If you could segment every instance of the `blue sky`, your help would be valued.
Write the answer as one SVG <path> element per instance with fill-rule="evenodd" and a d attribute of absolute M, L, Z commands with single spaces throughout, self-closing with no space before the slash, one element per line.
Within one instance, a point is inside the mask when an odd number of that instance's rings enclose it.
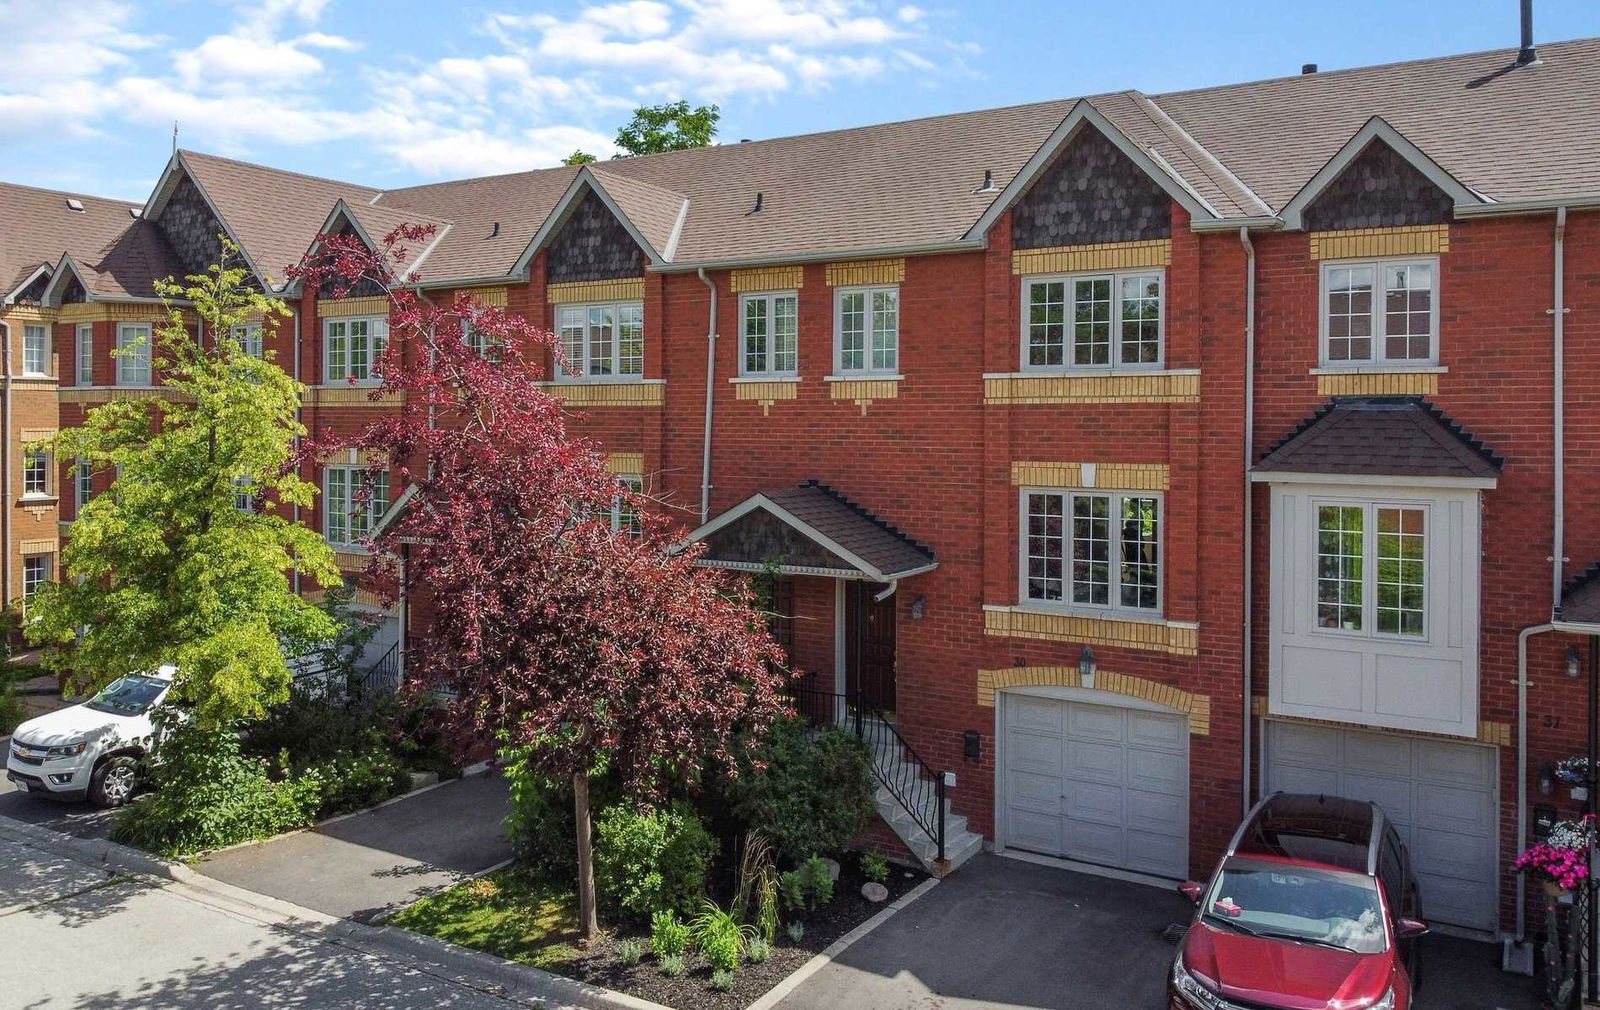
<path fill-rule="evenodd" d="M 960 3 L 950 0 L 389 0 L 163 0 L 0 0 L 6 47 L 0 70 L 1 180 L 131 199 L 146 197 L 169 152 L 174 119 L 185 147 L 383 187 L 548 166 L 575 148 L 611 154 L 610 138 L 635 105 L 682 97 L 723 106 L 722 139 L 760 138 L 1126 88 L 1152 93 L 1296 73 L 1304 61 L 1331 69 L 1516 45 L 1517 0 L 1206 0 L 1144 0 L 1140 4 L 1045 0 Z M 1536 38 L 1556 40 L 1600 34 L 1600 5 L 1593 0 L 1537 0 Z"/>

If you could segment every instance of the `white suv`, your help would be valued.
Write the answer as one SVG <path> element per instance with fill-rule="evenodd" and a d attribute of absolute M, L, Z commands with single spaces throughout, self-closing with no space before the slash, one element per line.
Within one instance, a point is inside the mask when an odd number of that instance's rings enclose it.
<path fill-rule="evenodd" d="M 7 778 L 30 792 L 65 799 L 84 799 L 102 808 L 123 805 L 133 795 L 138 760 L 149 746 L 153 731 L 151 712 L 166 699 L 177 668 L 163 665 L 155 674 L 134 674 L 120 678 L 85 703 L 65 708 L 22 723 L 12 734 L 7 761 Z"/>

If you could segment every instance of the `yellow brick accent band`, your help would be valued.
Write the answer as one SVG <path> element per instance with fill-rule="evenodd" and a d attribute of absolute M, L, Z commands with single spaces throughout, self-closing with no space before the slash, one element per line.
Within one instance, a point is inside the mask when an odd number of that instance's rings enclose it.
<path fill-rule="evenodd" d="M 833 400 L 848 400 L 856 404 L 864 417 L 873 402 L 880 399 L 893 399 L 898 397 L 899 379 L 871 379 L 829 382 L 830 396 Z"/>
<path fill-rule="evenodd" d="M 57 321 L 59 312 L 57 309 L 30 305 L 14 305 L 0 307 L 0 319 L 15 322 L 50 323 Z"/>
<path fill-rule="evenodd" d="M 343 571 L 360 570 L 365 568 L 371 557 L 368 553 L 340 551 L 335 551 L 336 566 Z"/>
<path fill-rule="evenodd" d="M 765 401 L 792 400 L 798 397 L 799 380 L 774 380 L 759 382 L 742 382 L 734 383 L 736 399 Z"/>
<path fill-rule="evenodd" d="M 1317 392 L 1323 396 L 1352 395 L 1438 395 L 1438 374 L 1430 372 L 1401 372 L 1367 373 L 1353 372 L 1345 374 L 1318 374 L 1317 379 Z"/>
<path fill-rule="evenodd" d="M 664 382 L 630 382 L 548 382 L 540 384 L 551 394 L 562 398 L 569 407 L 658 407 L 664 402 Z"/>
<path fill-rule="evenodd" d="M 482 307 L 495 307 L 504 308 L 508 303 L 508 289 L 503 286 L 498 287 L 492 287 L 465 289 L 463 293 L 467 294 L 473 302 Z"/>
<path fill-rule="evenodd" d="M 613 453 L 608 456 L 607 461 L 608 468 L 612 473 L 638 475 L 643 473 L 644 465 L 642 453 Z"/>
<path fill-rule="evenodd" d="M 166 323 L 171 313 L 160 303 L 82 302 L 62 305 L 56 317 L 58 322 L 67 323 L 114 321 Z M 193 324 L 195 318 L 192 311 L 184 309 L 181 313 L 186 324 Z"/>
<path fill-rule="evenodd" d="M 187 394 L 159 387 L 110 387 L 88 388 L 62 387 L 59 393 L 59 403 L 105 403 L 113 401 L 157 399 L 170 400 L 176 402 L 188 402 Z"/>
<path fill-rule="evenodd" d="M 639 300 L 643 299 L 644 281 L 642 277 L 551 284 L 547 289 L 547 301 L 552 304 Z"/>
<path fill-rule="evenodd" d="M 1033 461 L 1013 461 L 1011 469 L 1011 481 L 1013 486 L 1024 487 L 1050 487 L 1071 488 L 1082 487 L 1082 464 Z"/>
<path fill-rule="evenodd" d="M 794 290 L 803 287 L 804 269 L 798 265 L 747 269 L 732 270 L 730 286 L 733 292 L 771 291 Z"/>
<path fill-rule="evenodd" d="M 1198 631 L 1194 627 L 1102 617 L 1043 613 L 1002 608 L 985 608 L 985 633 L 990 636 L 1092 644 L 1192 656 L 1198 652 Z"/>
<path fill-rule="evenodd" d="M 1013 250 L 1013 274 L 1022 275 L 1127 269 L 1171 265 L 1171 239 L 1112 243 L 1101 243 L 1019 250 Z"/>
<path fill-rule="evenodd" d="M 36 539 L 20 541 L 19 550 L 22 555 L 52 554 L 56 552 L 58 543 L 56 539 Z"/>
<path fill-rule="evenodd" d="M 905 259 L 899 258 L 831 263 L 826 266 L 826 285 L 831 286 L 849 286 L 879 284 L 895 284 L 903 282 L 905 277 Z"/>
<path fill-rule="evenodd" d="M 307 390 L 305 401 L 308 405 L 321 406 L 368 407 L 380 408 L 393 406 L 403 403 L 405 394 L 400 391 L 376 390 L 372 387 L 350 386 L 328 386 L 324 387 L 312 387 Z M 376 401 L 371 397 L 375 390 L 378 394 Z"/>
<path fill-rule="evenodd" d="M 1176 687 L 1146 679 L 1099 669 L 1093 678 L 1093 689 L 1149 701 L 1187 714 L 1190 719 L 1190 730 L 1192 735 L 1209 735 L 1211 719 L 1211 700 L 1208 695 L 1191 693 Z M 977 670 L 977 703 L 983 707 L 994 707 L 996 693 L 1003 689 L 1026 686 L 1047 686 L 1084 687 L 1078 667 L 1041 666 Z"/>
<path fill-rule="evenodd" d="M 1096 467 L 1095 487 L 1129 490 L 1167 491 L 1170 487 L 1170 468 L 1165 464 L 1129 463 L 1099 463 Z"/>
<path fill-rule="evenodd" d="M 20 433 L 21 442 L 27 443 L 44 441 L 54 439 L 57 434 L 58 428 L 21 428 Z"/>
<path fill-rule="evenodd" d="M 1146 375 L 995 376 L 985 378 L 985 403 L 993 405 L 1156 403 L 1194 403 L 1199 401 L 1199 375 L 1194 373 L 1157 373 Z"/>
<path fill-rule="evenodd" d="M 1379 256 L 1434 254 L 1448 252 L 1450 245 L 1448 224 L 1427 225 L 1309 232 L 1310 256 L 1313 260 Z"/>
<path fill-rule="evenodd" d="M 339 299 L 329 299 L 317 302 L 318 317 L 327 318 L 362 316 L 386 316 L 388 312 L 388 298 L 382 295 Z"/>

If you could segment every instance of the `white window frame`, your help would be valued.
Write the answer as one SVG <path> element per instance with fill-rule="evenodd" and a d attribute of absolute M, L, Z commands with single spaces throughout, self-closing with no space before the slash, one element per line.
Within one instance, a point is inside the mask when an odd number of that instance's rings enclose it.
<path fill-rule="evenodd" d="M 636 510 L 629 508 L 620 494 L 613 498 L 609 515 L 611 529 L 614 533 L 623 532 L 639 535 L 643 532 Z M 642 494 L 644 487 L 643 476 L 636 474 L 618 474 L 618 483 L 628 490 L 636 494 Z"/>
<path fill-rule="evenodd" d="M 46 324 L 23 324 L 23 374 L 33 376 L 46 376 L 50 375 L 51 341 L 51 327 Z"/>
<path fill-rule="evenodd" d="M 94 498 L 93 487 L 93 470 L 88 458 L 79 456 L 74 465 L 74 481 L 75 509 L 80 510 L 88 504 Z"/>
<path fill-rule="evenodd" d="M 1433 641 L 1436 618 L 1434 605 L 1435 578 L 1431 569 L 1435 529 L 1434 503 L 1430 501 L 1383 498 L 1351 498 L 1322 495 L 1307 498 L 1310 539 L 1308 576 L 1311 586 L 1310 634 L 1342 638 L 1373 639 L 1425 645 Z M 1378 626 L 1377 512 L 1385 508 L 1414 510 L 1423 512 L 1423 555 L 1421 561 L 1423 573 L 1423 629 L 1420 635 L 1379 631 Z M 1359 508 L 1363 510 L 1362 551 L 1362 628 L 1358 630 L 1321 626 L 1318 611 L 1320 509 L 1324 507 Z"/>
<path fill-rule="evenodd" d="M 119 323 L 116 330 L 117 364 L 117 386 L 148 386 L 152 384 L 151 358 L 151 346 L 153 338 L 153 329 L 149 323 Z"/>
<path fill-rule="evenodd" d="M 93 325 L 89 323 L 81 323 L 75 327 L 75 337 L 76 358 L 75 367 L 76 372 L 75 379 L 78 386 L 93 386 L 94 347 Z"/>
<path fill-rule="evenodd" d="M 255 484 L 248 475 L 236 475 L 233 481 L 234 491 L 234 506 L 236 510 L 245 513 L 255 513 Z"/>
<path fill-rule="evenodd" d="M 1322 261 L 1319 267 L 1318 321 L 1319 325 L 1319 362 L 1321 367 L 1358 369 L 1375 367 L 1414 368 L 1437 366 L 1440 359 L 1440 261 L 1438 256 L 1400 256 Z M 1389 357 L 1387 351 L 1386 282 L 1384 268 L 1399 265 L 1427 265 L 1431 274 L 1429 353 L 1427 358 Z M 1330 359 L 1330 295 L 1329 277 L 1332 270 L 1369 267 L 1373 270 L 1372 355 L 1363 359 Z"/>
<path fill-rule="evenodd" d="M 1149 371 L 1165 369 L 1165 340 L 1167 272 L 1165 266 L 1115 271 L 1084 271 L 1023 276 L 1020 286 L 1019 362 L 1021 371 L 1039 373 Z M 1079 364 L 1074 361 L 1075 282 L 1096 279 L 1109 279 L 1111 291 L 1111 310 L 1108 359 L 1107 364 Z M 1123 301 L 1121 290 L 1124 279 L 1156 276 L 1158 284 L 1157 355 L 1155 362 L 1122 362 L 1123 337 Z M 1035 284 L 1061 283 L 1064 291 L 1062 363 L 1034 365 L 1030 363 L 1030 319 L 1031 289 Z"/>
<path fill-rule="evenodd" d="M 1018 604 L 1020 608 L 1066 613 L 1090 613 L 1157 619 L 1164 615 L 1167 559 L 1166 540 L 1166 495 L 1162 492 L 1125 489 L 1098 488 L 1024 487 L 1018 492 Z M 1116 538 L 1110 541 L 1107 602 L 1103 604 L 1073 602 L 1072 597 L 1072 501 L 1074 497 L 1105 497 L 1111 499 L 1112 510 L 1107 514 Z M 1119 527 L 1122 503 L 1127 498 L 1154 499 L 1156 503 L 1156 605 L 1149 608 L 1123 605 L 1121 601 L 1123 553 Z M 1033 495 L 1051 495 L 1063 498 L 1062 597 L 1057 600 L 1034 599 L 1029 596 L 1029 498 Z"/>
<path fill-rule="evenodd" d="M 323 362 L 325 382 L 331 385 L 378 386 L 384 381 L 376 368 L 377 362 L 387 348 L 389 337 L 389 324 L 386 316 L 338 316 L 323 319 Z M 365 375 L 352 379 L 351 353 L 353 349 L 350 325 L 358 323 L 366 324 L 367 331 L 364 337 L 366 344 Z M 342 374 L 336 375 L 334 365 L 334 339 L 343 341 L 343 355 Z M 337 328 L 343 331 L 336 337 L 333 331 Z"/>
<path fill-rule="evenodd" d="M 41 586 L 52 581 L 53 571 L 53 555 L 48 554 L 24 555 L 22 569 L 22 586 L 24 607 L 37 593 Z"/>
<path fill-rule="evenodd" d="M 461 317 L 460 322 L 463 345 L 474 354 L 492 362 L 500 362 L 503 357 L 503 337 L 492 336 L 485 331 L 474 327 L 469 319 Z"/>
<path fill-rule="evenodd" d="M 833 298 L 833 375 L 899 377 L 901 365 L 901 334 L 903 318 L 903 308 L 899 284 L 856 286 L 835 288 Z M 895 360 L 893 366 L 873 366 L 872 302 L 875 295 L 883 292 L 893 293 L 895 301 L 894 354 Z M 844 368 L 843 327 L 843 299 L 854 294 L 864 295 L 863 364 L 864 368 Z"/>
<path fill-rule="evenodd" d="M 256 359 L 264 359 L 263 328 L 261 323 L 249 323 L 233 326 L 231 330 L 231 338 L 242 353 Z"/>
<path fill-rule="evenodd" d="M 53 498 L 53 467 L 52 454 L 47 450 L 25 450 L 23 454 L 22 483 L 22 498 L 27 499 Z M 35 463 L 40 465 L 35 479 Z M 37 485 L 30 488 L 30 484 Z"/>
<path fill-rule="evenodd" d="M 556 376 L 560 382 L 633 382 L 643 380 L 645 328 L 644 308 L 642 300 L 623 300 L 611 302 L 560 303 L 555 306 L 555 332 L 561 352 L 556 363 Z M 593 357 L 592 312 L 610 310 L 612 314 L 612 333 L 609 341 L 610 359 L 614 365 L 611 372 L 592 373 L 595 363 Z M 639 352 L 635 372 L 623 372 L 622 316 L 625 310 L 638 312 Z M 567 361 L 559 360 L 568 357 L 564 330 L 570 325 L 565 321 L 569 313 L 581 313 L 583 332 L 579 360 Z"/>
<path fill-rule="evenodd" d="M 738 355 L 740 376 L 757 378 L 788 379 L 798 378 L 799 348 L 799 319 L 798 290 L 777 290 L 766 292 L 755 292 L 741 295 L 739 303 L 739 340 Z M 785 369 L 775 367 L 777 356 L 775 326 L 777 301 L 790 298 L 794 304 L 794 367 Z M 763 355 L 762 367 L 755 369 L 749 367 L 750 352 L 747 343 L 749 339 L 747 305 L 760 301 L 766 305 L 766 349 Z"/>
<path fill-rule="evenodd" d="M 367 537 L 389 505 L 388 471 L 380 470 L 374 479 L 380 484 L 366 503 L 367 515 L 364 531 L 357 533 L 353 508 L 355 495 L 364 485 L 371 470 L 368 466 L 357 464 L 325 466 L 323 473 L 323 528 L 325 540 L 335 547 L 358 551 L 366 549 L 359 541 Z M 333 476 L 336 472 L 341 474 L 343 501 L 336 501 Z M 335 538 L 335 525 L 341 527 L 342 538 Z"/>

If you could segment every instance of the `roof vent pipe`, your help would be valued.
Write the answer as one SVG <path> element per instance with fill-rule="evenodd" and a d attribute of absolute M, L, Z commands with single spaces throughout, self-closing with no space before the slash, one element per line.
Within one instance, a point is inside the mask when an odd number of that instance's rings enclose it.
<path fill-rule="evenodd" d="M 989 193 L 996 192 L 997 188 L 994 182 L 991 170 L 985 169 L 982 185 L 978 189 L 974 190 L 974 194 Z"/>
<path fill-rule="evenodd" d="M 1319 68 L 1317 63 L 1303 63 L 1301 70 L 1301 75 L 1309 75 L 1316 74 Z"/>
<path fill-rule="evenodd" d="M 1521 44 L 1516 63 L 1520 66 L 1530 65 L 1538 62 L 1538 56 L 1533 40 L 1533 5 L 1532 0 L 1521 0 L 1520 11 Z"/>
<path fill-rule="evenodd" d="M 762 212 L 764 208 L 764 193 L 759 190 L 756 195 L 755 205 L 749 214 L 757 214 Z"/>
<path fill-rule="evenodd" d="M 492 238 L 499 236 L 500 231 L 500 223 L 496 220 L 492 225 L 491 234 L 487 237 Z"/>

